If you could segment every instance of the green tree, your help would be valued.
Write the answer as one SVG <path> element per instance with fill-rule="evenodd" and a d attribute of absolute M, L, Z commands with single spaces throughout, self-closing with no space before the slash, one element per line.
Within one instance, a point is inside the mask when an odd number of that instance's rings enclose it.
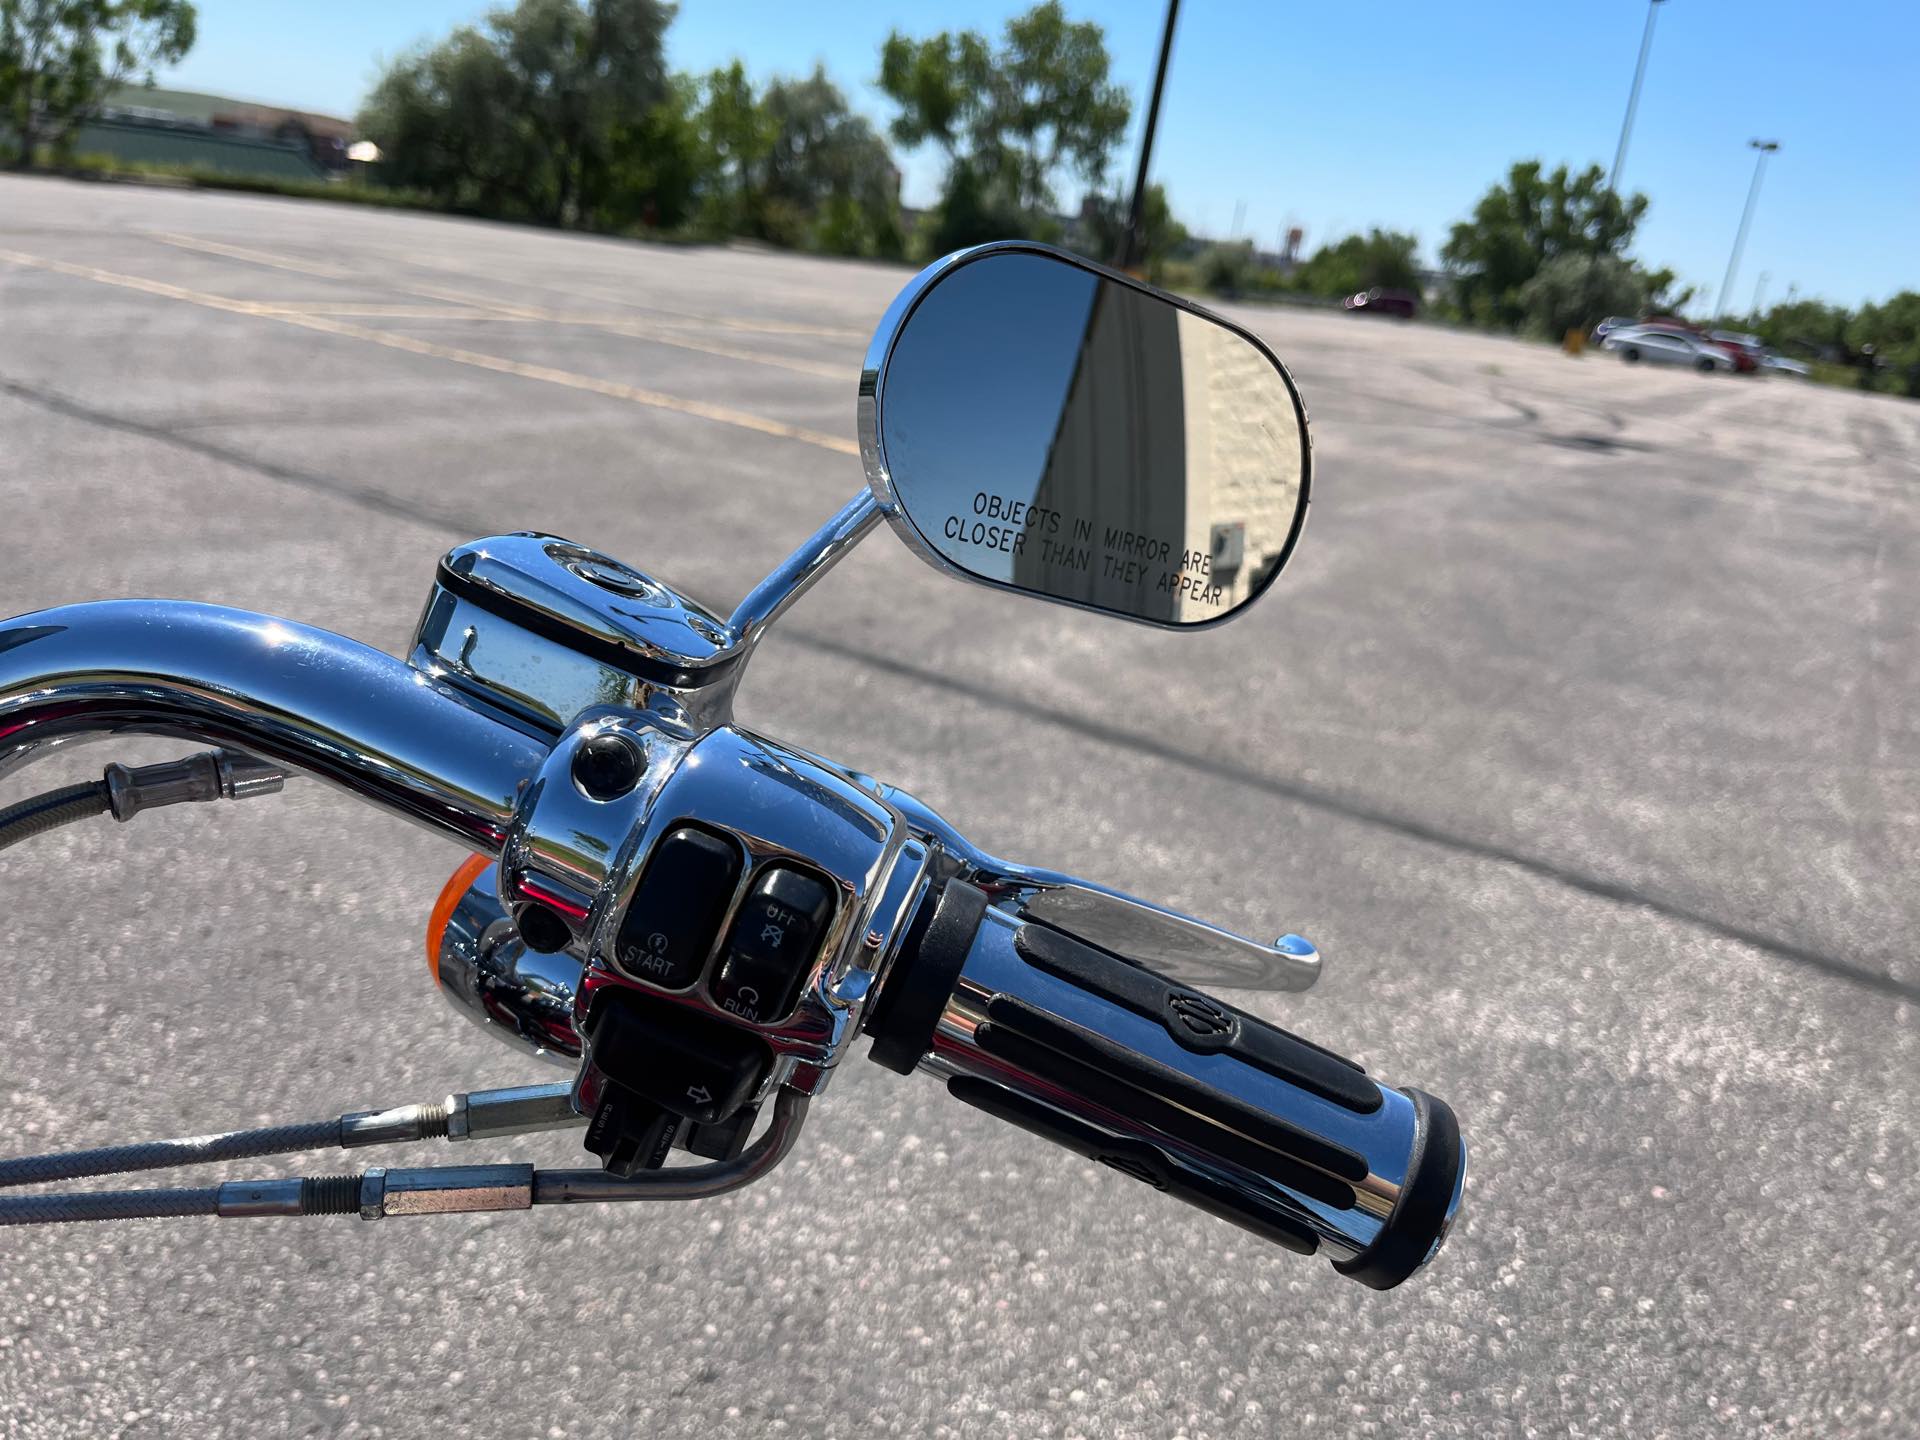
<path fill-rule="evenodd" d="M 1556 340 L 1570 330 L 1587 331 L 1608 315 L 1638 315 L 1648 302 L 1648 279 L 1634 266 L 1617 255 L 1566 253 L 1547 261 L 1521 289 L 1518 296 L 1527 316 L 1527 328 L 1537 335 Z"/>
<path fill-rule="evenodd" d="M 707 206 L 709 227 L 720 233 L 757 228 L 756 199 L 763 163 L 774 143 L 770 122 L 740 61 L 736 60 L 729 66 L 712 71 L 705 80 L 698 124 L 716 168 Z"/>
<path fill-rule="evenodd" d="M 699 123 L 700 84 L 690 76 L 671 77 L 662 100 L 648 112 L 616 121 L 609 135 L 607 164 L 591 200 L 597 220 L 610 227 L 622 229 L 638 224 L 654 230 L 675 230 L 693 220 L 702 187 L 716 166 Z"/>
<path fill-rule="evenodd" d="M 942 196 L 923 238 L 926 249 L 936 256 L 975 245 L 1007 238 L 1055 239 L 1056 226 L 1050 218 L 1023 213 L 1007 187 L 963 157 L 950 164 Z"/>
<path fill-rule="evenodd" d="M 196 12 L 189 0 L 0 0 L 0 114 L 14 132 L 16 166 L 29 168 L 40 144 L 64 150 L 75 128 L 96 114 L 106 94 L 138 77 L 151 84 L 153 68 L 174 63 L 190 50 L 195 38 Z"/>
<path fill-rule="evenodd" d="M 438 45 L 414 51 L 387 68 L 362 107 L 358 126 L 381 150 L 378 174 L 386 184 L 427 193 L 448 206 L 493 215 L 532 216 L 538 209 L 528 198 L 549 188 L 543 174 L 548 160 L 512 111 L 514 85 L 491 40 L 472 28 L 461 28 Z"/>
<path fill-rule="evenodd" d="M 362 112 L 361 129 L 383 150 L 379 176 L 389 184 L 426 192 L 448 206 L 493 215 L 620 230 L 638 226 L 673 229 L 696 223 L 712 234 L 748 233 L 779 243 L 882 256 L 902 253 L 897 172 L 884 141 L 819 67 L 808 77 L 775 79 L 760 94 L 740 61 L 701 76 L 666 76 L 660 62 L 662 33 L 675 12 L 657 0 L 521 0 L 400 59 L 381 76 Z"/>
<path fill-rule="evenodd" d="M 1676 288 L 1677 276 L 1670 267 L 1650 271 L 1636 265 L 1635 270 L 1643 282 L 1646 292 L 1645 306 L 1650 312 L 1675 313 L 1685 308 L 1698 293 L 1698 288 L 1692 285 Z"/>
<path fill-rule="evenodd" d="M 761 187 L 770 208 L 806 218 L 805 238 L 818 249 L 853 255 L 899 255 L 903 245 L 898 210 L 899 173 L 884 142 L 865 118 L 852 113 L 843 94 L 819 66 L 805 79 L 775 79 L 768 84 L 761 101 L 768 141 L 761 171 Z"/>
<path fill-rule="evenodd" d="M 1845 327 L 1845 339 L 1850 349 L 1865 362 L 1866 384 L 1898 394 L 1920 397 L 1920 293 L 1904 290 L 1882 303 L 1864 304 Z"/>
<path fill-rule="evenodd" d="M 1101 27 L 1091 22 L 1070 22 L 1058 0 L 1047 0 L 1009 22 L 998 47 L 977 31 L 944 32 L 918 41 L 895 30 L 881 48 L 880 86 L 899 109 L 890 130 L 901 145 L 937 144 L 948 155 L 949 171 L 935 237 L 942 246 L 976 239 L 983 228 L 1016 223 L 1028 233 L 1055 208 L 1055 182 L 1064 169 L 1097 189 L 1131 113 L 1126 91 L 1109 79 L 1110 64 Z"/>
<path fill-rule="evenodd" d="M 1777 305 L 1755 322 L 1754 329 L 1772 347 L 1790 355 L 1823 360 L 1843 360 L 1847 353 L 1847 332 L 1852 316 L 1844 308 L 1813 300 L 1790 300 Z"/>
<path fill-rule="evenodd" d="M 1417 240 L 1412 234 L 1372 229 L 1366 235 L 1352 234 L 1317 250 L 1293 275 L 1291 288 L 1316 296 L 1343 297 L 1376 287 L 1408 290 L 1417 293 L 1421 290 L 1417 261 Z"/>
<path fill-rule="evenodd" d="M 508 78 L 516 116 L 529 130 L 547 159 L 541 188 L 527 197 L 541 217 L 557 224 L 577 218 L 582 192 L 599 181 L 608 162 L 606 143 L 614 124 L 621 116 L 643 114 L 659 102 L 666 90 L 661 41 L 675 9 L 656 0 L 592 0 L 584 7 L 576 0 L 521 0 L 513 9 L 494 12 L 488 22 Z"/>
<path fill-rule="evenodd" d="M 1252 243 L 1245 240 L 1214 243 L 1201 257 L 1199 267 L 1199 281 L 1209 292 L 1228 297 L 1240 295 L 1253 286 L 1257 270 Z"/>
<path fill-rule="evenodd" d="M 764 163 L 764 184 L 767 192 L 809 207 L 828 194 L 845 194 L 861 199 L 886 197 L 897 191 L 899 176 L 884 142 L 865 118 L 852 113 L 842 92 L 819 66 L 805 79 L 776 79 L 767 86 L 762 102 L 771 136 Z"/>
<path fill-rule="evenodd" d="M 561 224 L 592 220 L 620 163 L 611 148 L 616 135 L 667 97 L 661 40 L 675 10 L 656 0 L 521 0 L 515 6 L 490 13 L 481 29 L 461 28 L 443 42 L 405 57 L 381 77 L 361 114 L 361 129 L 384 153 L 382 174 L 390 181 L 427 190 L 449 203 Z"/>
<path fill-rule="evenodd" d="M 1189 242 L 1189 232 L 1174 215 L 1163 185 L 1149 185 L 1143 201 L 1141 245 L 1144 269 L 1150 278 L 1159 279 L 1166 261 Z M 1106 263 L 1115 262 L 1128 220 L 1131 200 L 1117 196 L 1090 197 L 1083 210 L 1084 230 L 1076 246 L 1093 259 Z"/>
<path fill-rule="evenodd" d="M 1470 218 L 1454 225 L 1440 256 L 1456 272 L 1455 291 L 1462 311 L 1471 321 L 1513 329 L 1527 317 L 1520 291 L 1546 263 L 1563 255 L 1619 255 L 1626 249 L 1649 204 L 1644 194 L 1622 197 L 1606 184 L 1604 173 L 1597 164 L 1574 176 L 1563 164 L 1547 175 L 1537 159 L 1513 164 L 1505 183 L 1492 186 L 1476 205 Z"/>

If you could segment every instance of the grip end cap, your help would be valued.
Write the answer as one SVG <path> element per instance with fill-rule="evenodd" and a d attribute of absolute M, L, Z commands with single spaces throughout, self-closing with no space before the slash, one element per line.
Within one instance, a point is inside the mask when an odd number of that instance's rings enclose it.
<path fill-rule="evenodd" d="M 1333 1263 L 1338 1272 L 1376 1290 L 1392 1290 L 1428 1262 L 1439 1249 L 1459 1204 L 1465 1169 L 1465 1148 L 1455 1114 L 1446 1103 L 1416 1088 L 1403 1091 L 1414 1104 L 1416 1119 L 1415 1140 L 1406 1178 L 1387 1222 L 1369 1247 L 1350 1259 Z"/>

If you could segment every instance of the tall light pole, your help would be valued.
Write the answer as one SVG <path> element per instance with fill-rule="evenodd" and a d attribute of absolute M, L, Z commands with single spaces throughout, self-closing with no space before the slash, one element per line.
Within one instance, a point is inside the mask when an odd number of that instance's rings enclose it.
<path fill-rule="evenodd" d="M 1778 141 L 1753 139 L 1749 141 L 1750 147 L 1757 151 L 1756 165 L 1746 204 L 1734 243 L 1715 314 L 1724 316 L 1760 188 L 1767 156 L 1781 148 Z"/>
<path fill-rule="evenodd" d="M 1617 191 L 1618 182 L 1636 113 L 1653 36 L 1658 7 L 1663 0 L 1649 0 L 1648 13 L 1627 108 L 1623 120 L 1615 157 L 1608 181 L 1608 188 Z"/>
<path fill-rule="evenodd" d="M 1130 270 L 1144 261 L 1144 217 L 1150 160 L 1159 110 L 1174 36 L 1179 0 L 1169 0 L 1154 81 L 1144 127 L 1137 172 L 1126 228 L 1121 238 L 1115 265 L 1122 270 Z"/>

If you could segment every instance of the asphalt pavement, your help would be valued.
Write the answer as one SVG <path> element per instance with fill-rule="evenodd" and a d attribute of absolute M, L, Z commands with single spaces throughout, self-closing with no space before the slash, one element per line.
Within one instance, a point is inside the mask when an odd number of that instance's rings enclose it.
<path fill-rule="evenodd" d="M 168 1221 L 0 1233 L 0 1430 L 10 1436 L 1804 1436 L 1912 1436 L 1920 1409 L 1920 959 L 1920 708 L 1920 405 L 1777 380 L 1703 376 L 1339 313 L 1234 308 L 1293 367 L 1313 418 L 1318 467 L 1311 520 L 1294 562 L 1264 602 L 1225 628 L 1179 636 L 956 584 L 879 531 L 796 607 L 760 652 L 739 701 L 742 722 L 909 787 L 994 852 L 1092 876 L 1255 934 L 1306 933 L 1328 959 L 1316 992 L 1245 1003 L 1457 1108 L 1471 1149 L 1463 1216 L 1434 1267 L 1379 1295 L 948 1101 L 940 1086 L 851 1059 L 786 1165 L 759 1186 L 704 1204 L 397 1221 Z M 863 345 L 905 270 L 730 249 L 672 248 L 305 202 L 5 177 L 0 208 L 0 614 L 113 595 L 182 596 L 292 616 L 399 652 L 444 548 L 501 529 L 544 528 L 606 549 L 724 609 L 859 486 L 853 399 Z M 419 935 L 456 849 L 308 782 L 275 799 L 78 826 L 0 856 L 0 1148 L 9 1153 L 292 1120 L 555 1076 L 458 1021 L 431 989 Z M 179 746 L 69 750 L 7 783 L 4 799 Z M 573 1141 L 541 1136 L 469 1157 L 572 1164 Z M 228 1167 L 228 1176 L 346 1169 L 339 1154 Z"/>

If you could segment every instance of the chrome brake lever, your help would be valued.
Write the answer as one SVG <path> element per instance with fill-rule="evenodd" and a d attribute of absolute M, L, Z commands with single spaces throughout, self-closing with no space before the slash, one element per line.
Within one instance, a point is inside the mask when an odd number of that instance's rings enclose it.
<path fill-rule="evenodd" d="M 1092 883 L 1037 871 L 1015 869 L 1011 881 L 1017 897 L 1016 914 L 1070 933 L 1106 951 L 1194 986 L 1303 991 L 1316 984 L 1322 969 L 1320 953 L 1305 937 L 1289 933 L 1268 946 L 1176 912 Z"/>
<path fill-rule="evenodd" d="M 951 875 L 985 892 L 993 905 L 1018 917 L 1065 931 L 1107 952 L 1192 986 L 1299 992 L 1312 987 L 1323 966 L 1318 950 L 1300 935 L 1288 934 L 1271 944 L 1263 944 L 1178 912 L 1084 879 L 1006 861 L 982 852 L 938 813 L 905 791 L 860 777 L 904 817 L 910 828 L 939 847 L 949 865 Z"/>

